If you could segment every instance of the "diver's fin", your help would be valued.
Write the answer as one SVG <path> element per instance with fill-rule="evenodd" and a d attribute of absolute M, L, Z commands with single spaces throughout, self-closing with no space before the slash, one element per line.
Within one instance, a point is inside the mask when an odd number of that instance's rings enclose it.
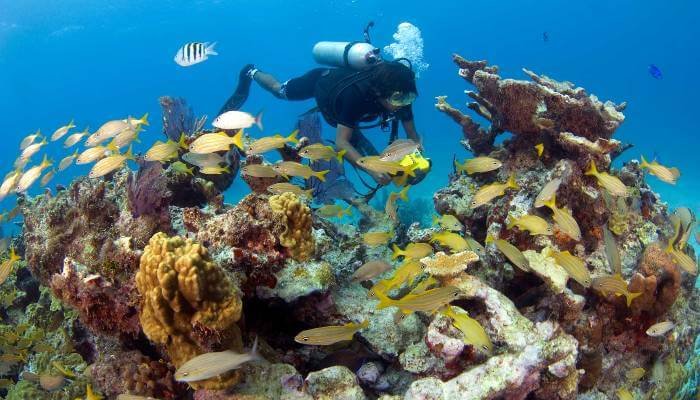
<path fill-rule="evenodd" d="M 220 115 L 228 111 L 235 111 L 240 109 L 248 98 L 250 88 L 252 80 L 248 73 L 250 70 L 255 68 L 253 64 L 248 64 L 240 70 L 238 84 L 234 92 L 221 109 L 218 115 Z"/>

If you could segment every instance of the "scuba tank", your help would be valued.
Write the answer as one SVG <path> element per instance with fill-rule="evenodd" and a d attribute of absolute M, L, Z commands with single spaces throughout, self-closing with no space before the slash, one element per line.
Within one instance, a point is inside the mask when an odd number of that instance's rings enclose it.
<path fill-rule="evenodd" d="M 369 43 L 363 42 L 335 42 L 323 41 L 317 43 L 312 50 L 313 57 L 317 63 L 335 67 L 348 67 L 357 70 L 361 70 L 369 67 L 377 63 L 381 60 L 379 49 Z"/>

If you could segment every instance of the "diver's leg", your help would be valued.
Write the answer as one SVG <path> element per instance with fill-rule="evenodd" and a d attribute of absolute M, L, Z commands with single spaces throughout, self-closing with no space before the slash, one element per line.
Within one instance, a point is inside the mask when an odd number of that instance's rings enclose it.
<path fill-rule="evenodd" d="M 356 148 L 358 152 L 364 156 L 377 155 L 379 154 L 375 147 L 358 128 L 353 133 L 353 134 L 349 142 Z"/>
<path fill-rule="evenodd" d="M 219 115 L 229 111 L 239 110 L 248 98 L 250 88 L 252 79 L 249 73 L 255 69 L 253 64 L 248 64 L 240 70 L 238 84 L 234 92 L 219 111 Z"/>

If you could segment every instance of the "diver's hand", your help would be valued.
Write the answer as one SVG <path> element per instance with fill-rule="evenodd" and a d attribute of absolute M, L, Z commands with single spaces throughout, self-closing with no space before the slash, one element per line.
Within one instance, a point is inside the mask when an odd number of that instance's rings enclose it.
<path fill-rule="evenodd" d="M 388 184 L 391 182 L 391 178 L 388 174 L 369 171 L 367 171 L 369 174 L 378 184 L 383 186 Z"/>

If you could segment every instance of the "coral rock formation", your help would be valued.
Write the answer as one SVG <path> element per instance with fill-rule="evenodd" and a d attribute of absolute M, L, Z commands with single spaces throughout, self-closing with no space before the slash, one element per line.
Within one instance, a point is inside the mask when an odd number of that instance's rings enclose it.
<path fill-rule="evenodd" d="M 294 194 L 289 192 L 286 192 L 280 195 L 274 195 L 269 198 L 269 204 L 272 209 L 283 222 L 286 228 L 279 238 L 280 244 L 288 249 L 292 258 L 298 261 L 304 261 L 308 259 L 313 255 L 315 247 L 315 243 L 312 230 L 312 220 L 310 208 L 304 204 L 302 200 Z"/>
<path fill-rule="evenodd" d="M 235 324 L 241 317 L 242 304 L 234 288 L 221 269 L 211 261 L 206 248 L 190 240 L 158 233 L 152 237 L 144 251 L 136 278 L 137 287 L 144 300 L 139 317 L 145 334 L 151 341 L 164 346 L 173 364 L 178 367 L 190 359 L 205 352 L 232 349 L 240 351 L 242 346 L 239 327 Z M 240 373 L 235 371 L 215 378 L 193 383 L 192 387 L 202 387 L 214 389 L 224 388 L 236 383 L 240 378 Z"/>

